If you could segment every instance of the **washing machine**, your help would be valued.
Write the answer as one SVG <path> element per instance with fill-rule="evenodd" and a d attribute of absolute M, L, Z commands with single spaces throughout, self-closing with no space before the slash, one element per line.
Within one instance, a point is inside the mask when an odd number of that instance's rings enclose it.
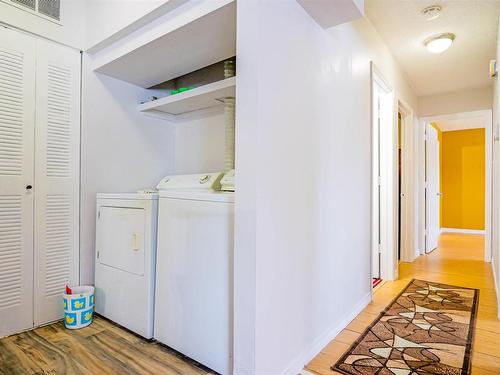
<path fill-rule="evenodd" d="M 95 291 L 95 311 L 99 314 L 136 333 L 148 339 L 153 338 L 154 312 L 154 295 L 155 281 L 158 193 L 105 194 L 99 193 L 97 197 L 96 226 Z"/>
<path fill-rule="evenodd" d="M 159 341 L 223 375 L 232 374 L 233 318 L 233 240 L 234 218 L 234 193 L 219 192 L 222 173 L 197 175 L 167 176 L 158 184 L 159 196 L 156 292 L 155 301 L 155 338 Z"/>

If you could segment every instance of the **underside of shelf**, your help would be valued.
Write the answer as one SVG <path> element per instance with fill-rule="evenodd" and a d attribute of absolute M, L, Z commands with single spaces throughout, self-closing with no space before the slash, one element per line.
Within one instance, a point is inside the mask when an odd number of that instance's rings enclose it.
<path fill-rule="evenodd" d="M 363 17 L 364 13 L 364 0 L 296 0 L 321 27 L 325 29 L 341 24 L 354 21 L 355 20 Z"/>
<path fill-rule="evenodd" d="M 206 2 L 187 9 L 179 15 L 158 23 L 154 28 L 144 31 L 143 35 L 126 43 L 126 47 L 110 48 L 94 56 L 94 71 L 125 81 L 144 88 L 150 87 L 229 58 L 236 54 L 236 1 L 219 0 Z"/>
<path fill-rule="evenodd" d="M 178 94 L 172 95 L 139 105 L 138 110 L 143 113 L 149 114 L 166 115 L 165 117 L 174 118 L 177 116 L 192 112 L 223 105 L 223 98 L 235 97 L 236 77 L 232 77 L 212 83 L 187 91 Z"/>

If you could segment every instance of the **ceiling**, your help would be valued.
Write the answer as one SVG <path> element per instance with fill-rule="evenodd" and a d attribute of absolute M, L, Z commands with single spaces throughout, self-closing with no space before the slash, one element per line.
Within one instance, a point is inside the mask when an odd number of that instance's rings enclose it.
<path fill-rule="evenodd" d="M 500 0 L 365 0 L 365 13 L 378 31 L 405 72 L 417 96 L 431 95 L 493 85 L 488 73 L 489 60 L 495 58 L 498 18 L 500 14 Z M 440 54 L 429 53 L 422 42 L 428 37 L 445 32 L 456 33 L 456 39 L 451 48 Z M 437 19 L 429 21 L 421 14 L 422 9 L 433 4 L 442 6 L 442 11 Z"/>

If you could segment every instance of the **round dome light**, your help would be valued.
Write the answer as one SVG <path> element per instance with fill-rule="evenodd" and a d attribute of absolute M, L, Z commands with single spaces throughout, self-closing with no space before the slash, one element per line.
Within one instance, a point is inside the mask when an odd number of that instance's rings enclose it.
<path fill-rule="evenodd" d="M 448 49 L 452 44 L 455 38 L 455 35 L 451 33 L 439 34 L 441 35 L 434 36 L 426 40 L 424 43 L 428 51 L 435 54 L 441 53 Z"/>

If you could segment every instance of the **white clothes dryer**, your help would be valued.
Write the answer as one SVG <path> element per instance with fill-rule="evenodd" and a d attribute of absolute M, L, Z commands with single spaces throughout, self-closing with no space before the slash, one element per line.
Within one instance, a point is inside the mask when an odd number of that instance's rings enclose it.
<path fill-rule="evenodd" d="M 153 338 L 155 273 L 156 259 L 156 241 L 158 194 L 154 193 L 108 194 L 99 193 L 97 197 L 96 224 L 95 292 L 95 311 L 99 314 L 136 333 L 148 339 Z"/>

